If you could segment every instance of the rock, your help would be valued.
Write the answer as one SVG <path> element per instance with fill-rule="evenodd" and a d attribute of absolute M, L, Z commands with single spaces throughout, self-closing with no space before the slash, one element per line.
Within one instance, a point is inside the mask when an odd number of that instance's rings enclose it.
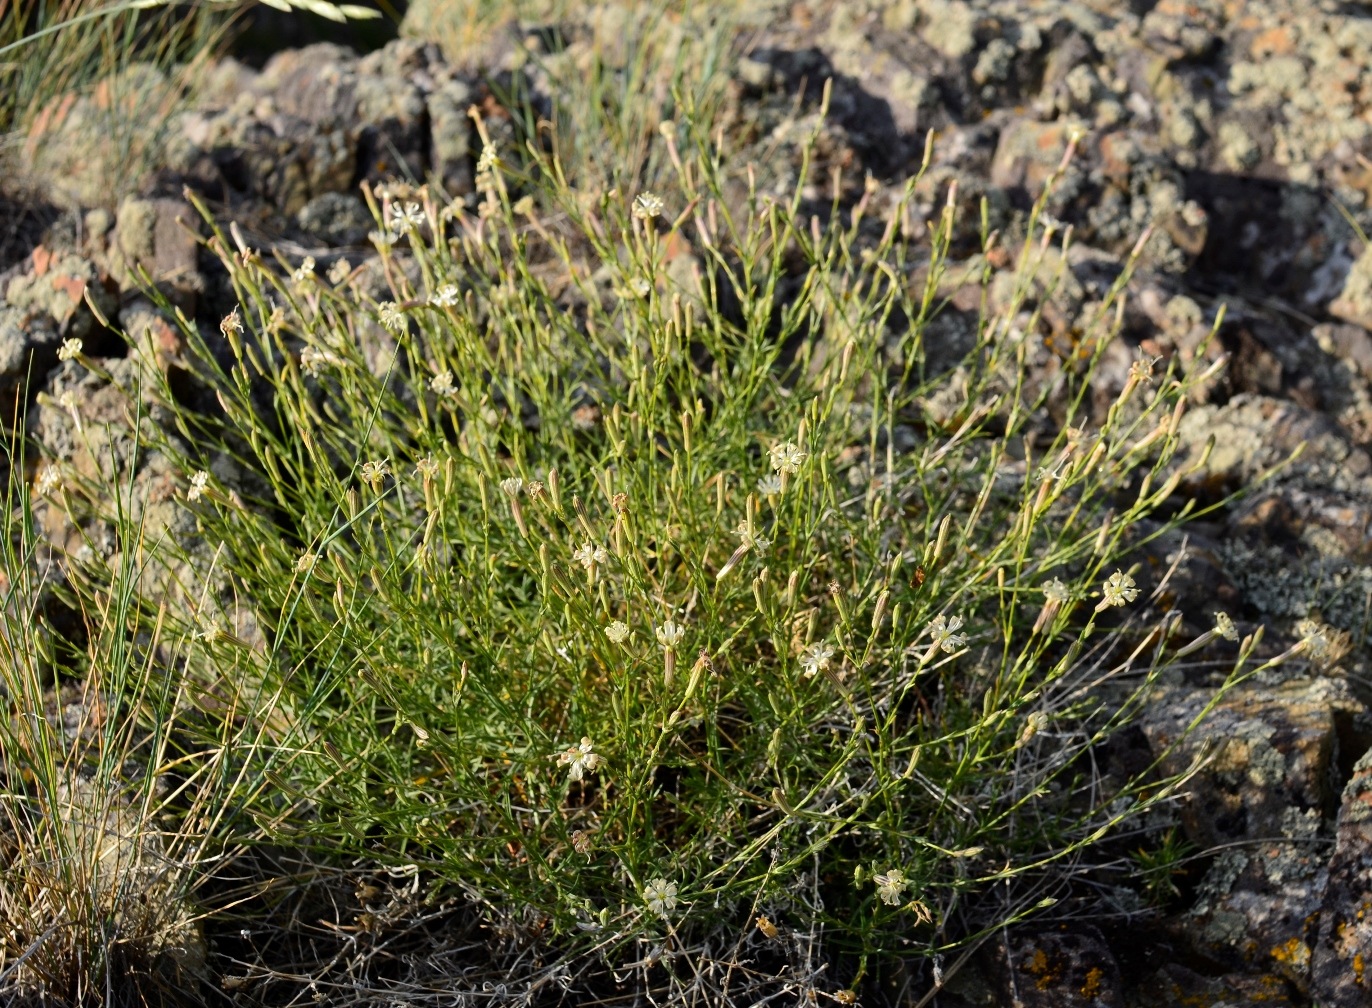
<path fill-rule="evenodd" d="M 1310 964 L 1310 951 L 1327 878 L 1326 820 L 1333 806 L 1330 784 L 1338 758 L 1340 723 L 1366 713 L 1342 679 L 1296 679 L 1272 685 L 1244 684 L 1216 700 L 1212 687 L 1163 687 L 1151 698 L 1142 720 L 1143 730 L 1164 774 L 1182 773 L 1207 750 L 1209 758 L 1190 785 L 1191 797 L 1180 813 L 1189 838 L 1202 848 L 1222 848 L 1200 885 L 1188 928 L 1201 952 L 1233 966 L 1255 966 L 1276 971 L 1304 988 Z"/>
<path fill-rule="evenodd" d="M 141 199 L 129 197 L 120 204 L 109 247 L 109 272 L 123 289 L 139 288 L 146 277 L 175 305 L 188 315 L 194 315 L 197 295 L 203 290 L 204 282 L 198 267 L 198 236 L 201 229 L 201 216 L 183 199 Z"/>
<path fill-rule="evenodd" d="M 1064 926 L 1031 934 L 1027 929 L 1017 930 L 1007 944 L 1007 962 L 1003 963 L 1005 988 L 1002 1003 L 1021 1005 L 1025 1008 L 1120 1008 L 1124 1003 L 1119 966 L 1097 929 L 1083 925 L 1069 928 Z"/>
<path fill-rule="evenodd" d="M 1311 996 L 1325 1008 L 1360 1008 L 1372 1001 L 1372 917 L 1372 808 L 1372 750 L 1360 759 L 1343 793 L 1335 834 L 1334 852 L 1328 867 L 1328 879 L 1320 909 L 1318 933 L 1310 959 Z"/>
<path fill-rule="evenodd" d="M 1065 123 L 1038 123 L 1027 120 L 1016 120 L 1002 131 L 990 172 L 990 184 L 1007 189 L 1025 189 L 1033 198 L 1039 194 L 1048 175 L 1061 163 L 1068 141 L 1069 125 Z"/>
<path fill-rule="evenodd" d="M 164 146 L 163 119 L 155 110 L 175 108 L 183 84 L 148 62 L 131 62 L 107 77 L 77 91 L 58 94 L 32 118 L 21 152 L 21 165 L 49 200 L 68 208 L 104 207 L 112 210 L 122 197 L 137 191 L 153 166 L 161 162 Z"/>
<path fill-rule="evenodd" d="M 477 98 L 474 88 L 461 79 L 450 79 L 440 84 L 427 98 L 429 133 L 430 169 L 449 197 L 463 197 L 473 192 L 473 124 L 467 112 Z"/>
<path fill-rule="evenodd" d="M 351 193 L 360 181 L 378 182 L 391 176 L 423 178 L 430 169 L 430 150 L 435 151 L 441 176 L 456 185 L 461 181 L 461 144 L 471 124 L 459 122 L 472 88 L 441 63 L 436 47 L 399 39 L 360 59 L 341 47 L 323 43 L 277 54 L 257 76 L 249 78 L 217 108 L 208 108 L 183 118 L 182 129 L 186 143 L 178 155 L 180 170 L 199 177 L 203 188 L 225 183 L 230 189 L 254 194 L 288 215 L 299 215 L 312 200 L 326 193 Z M 220 178 L 204 178 L 206 155 Z"/>
<path fill-rule="evenodd" d="M 108 480 L 135 471 L 145 445 L 152 441 L 154 429 L 146 412 L 142 419 L 142 438 L 136 438 L 133 427 L 135 408 L 134 390 L 138 387 L 138 363 L 131 359 L 112 359 L 101 362 L 111 381 L 74 361 L 63 363 L 50 373 L 46 389 L 38 394 L 37 408 L 30 413 L 31 431 L 49 459 L 61 460 L 83 478 Z"/>
<path fill-rule="evenodd" d="M 1368 245 L 1351 265 L 1340 293 L 1329 305 L 1329 310 L 1332 315 L 1365 328 L 1372 328 L 1372 245 Z"/>
<path fill-rule="evenodd" d="M 1337 750 L 1336 718 L 1362 710 L 1341 679 L 1296 680 L 1271 686 L 1249 684 L 1233 689 L 1216 701 L 1213 688 L 1163 687 L 1151 699 L 1141 725 L 1154 752 L 1168 773 L 1181 773 L 1205 747 L 1216 746 L 1213 757 L 1195 783 L 1195 797 L 1181 814 L 1191 840 L 1204 846 L 1279 835 L 1288 827 L 1288 812 L 1325 814 L 1333 809 L 1328 782 Z M 1213 704 L 1201 725 L 1188 736 L 1185 730 Z"/>
<path fill-rule="evenodd" d="M 44 314 L 54 322 L 62 338 L 89 339 L 100 325 L 83 300 L 88 291 L 98 307 L 110 318 L 118 305 L 102 286 L 97 270 L 91 262 L 71 252 L 53 252 L 40 244 L 31 254 L 28 270 L 11 278 L 4 292 L 6 303 L 30 314 Z"/>
<path fill-rule="evenodd" d="M 1269 1008 L 1296 1008 L 1298 1002 L 1289 982 L 1282 977 L 1270 974 L 1253 975 L 1227 974 L 1215 977 L 1201 975 L 1180 964 L 1173 963 L 1165 966 L 1142 984 L 1136 996 L 1137 1008 L 1174 1008 L 1184 1005 L 1194 1008 L 1234 1008 L 1238 1006 L 1259 1005 Z"/>
<path fill-rule="evenodd" d="M 1203 478 L 1238 484 L 1251 481 L 1263 471 L 1288 458 L 1299 446 L 1304 445 L 1300 457 L 1280 474 L 1284 482 L 1297 481 L 1332 489 L 1362 491 L 1365 479 L 1372 474 L 1372 457 L 1354 444 L 1346 432 L 1324 414 L 1269 396 L 1240 394 L 1222 406 L 1199 406 L 1183 416 L 1178 432 L 1186 451 L 1183 469 L 1198 463 L 1210 438 L 1216 443 L 1205 464 Z"/>
<path fill-rule="evenodd" d="M 0 311 L 0 409 L 6 419 L 22 414 L 21 405 L 28 395 L 30 375 L 43 375 L 57 363 L 57 351 L 62 339 L 55 324 L 47 314 L 35 314 L 4 306 Z M 7 420 L 5 429 L 8 434 L 9 425 Z"/>
<path fill-rule="evenodd" d="M 366 205 L 356 195 L 334 192 L 325 192 L 311 199 L 296 215 L 296 223 L 305 232 L 329 245 L 338 246 L 361 245 L 366 242 L 368 234 L 376 225 Z"/>

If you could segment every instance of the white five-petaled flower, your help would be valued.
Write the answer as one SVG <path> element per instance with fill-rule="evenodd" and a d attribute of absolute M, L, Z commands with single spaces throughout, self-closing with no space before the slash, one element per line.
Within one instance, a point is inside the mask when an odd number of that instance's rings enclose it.
<path fill-rule="evenodd" d="M 524 481 L 518 476 L 505 477 L 500 482 L 501 490 L 508 496 L 515 499 L 522 492 L 524 485 Z"/>
<path fill-rule="evenodd" d="M 1215 623 L 1215 632 L 1226 640 L 1239 641 L 1239 635 L 1236 627 L 1229 615 L 1223 611 L 1214 612 Z"/>
<path fill-rule="evenodd" d="M 773 445 L 770 450 L 770 456 L 773 469 L 780 473 L 796 474 L 809 454 L 800 449 L 794 442 L 786 442 Z"/>
<path fill-rule="evenodd" d="M 1139 594 L 1132 577 L 1117 570 L 1106 581 L 1103 586 L 1103 606 L 1122 606 L 1135 600 Z"/>
<path fill-rule="evenodd" d="M 635 217 L 645 220 L 655 218 L 662 213 L 664 206 L 664 201 L 651 191 L 646 191 L 637 195 L 633 202 L 633 213 Z"/>
<path fill-rule="evenodd" d="M 776 473 L 772 473 L 760 477 L 757 481 L 757 489 L 760 494 L 766 496 L 773 496 L 781 493 L 783 488 L 780 475 Z"/>
<path fill-rule="evenodd" d="M 555 755 L 558 766 L 568 766 L 568 776 L 570 781 L 580 781 L 587 772 L 593 772 L 604 759 L 593 751 L 593 744 L 590 738 L 583 736 L 579 744 L 571 746 Z"/>
<path fill-rule="evenodd" d="M 292 273 L 292 281 L 296 283 L 301 283 L 314 278 L 314 274 L 316 263 L 315 259 L 311 256 L 305 256 L 301 263 Z"/>
<path fill-rule="evenodd" d="M 347 258 L 339 258 L 330 268 L 327 275 L 330 282 L 336 285 L 341 283 L 352 273 L 352 268 L 351 264 Z"/>
<path fill-rule="evenodd" d="M 881 901 L 894 907 L 900 900 L 910 883 L 910 879 L 906 879 L 906 873 L 899 868 L 893 868 L 884 875 L 874 876 L 873 882 L 877 883 L 877 896 L 881 897 Z"/>
<path fill-rule="evenodd" d="M 949 619 L 940 614 L 934 617 L 928 625 L 927 629 L 935 645 L 947 653 L 952 654 L 967 643 L 967 635 L 956 632 L 964 625 L 963 619 L 957 615 Z"/>
<path fill-rule="evenodd" d="M 661 877 L 649 881 L 643 891 L 643 898 L 648 909 L 653 913 L 664 917 L 678 905 L 678 886 L 673 882 Z"/>
<path fill-rule="evenodd" d="M 430 298 L 430 304 L 436 307 L 450 307 L 456 305 L 461 297 L 458 287 L 453 284 L 446 284 L 439 288 Z"/>
<path fill-rule="evenodd" d="M 389 463 L 385 460 L 374 460 L 363 463 L 360 470 L 361 479 L 376 488 L 390 471 Z"/>
<path fill-rule="evenodd" d="M 821 642 L 817 642 L 809 646 L 802 655 L 800 662 L 802 668 L 807 676 L 813 676 L 827 669 L 834 654 L 834 649 Z"/>
<path fill-rule="evenodd" d="M 294 566 L 296 572 L 303 574 L 310 573 L 319 559 L 316 553 L 307 551 L 302 553 L 297 560 Z"/>
<path fill-rule="evenodd" d="M 572 558 L 588 570 L 592 570 L 597 565 L 604 564 L 608 559 L 608 554 L 604 547 L 598 544 L 594 544 L 588 541 L 583 543 L 581 547 L 572 553 Z"/>
<path fill-rule="evenodd" d="M 406 324 L 406 315 L 395 302 L 386 301 L 378 304 L 378 312 L 381 323 L 388 330 L 395 332 L 403 331 Z"/>
<path fill-rule="evenodd" d="M 409 202 L 403 205 L 394 202 L 389 206 L 391 217 L 389 223 L 390 228 L 397 233 L 418 229 L 424 223 L 424 214 L 421 206 L 416 202 Z"/>
<path fill-rule="evenodd" d="M 196 501 L 204 494 L 207 488 L 210 477 L 208 472 L 202 470 L 195 473 L 191 476 L 189 489 L 187 491 L 187 499 L 190 501 Z"/>
<path fill-rule="evenodd" d="M 1044 584 L 1042 588 L 1047 602 L 1061 604 L 1069 600 L 1070 594 L 1067 586 L 1060 578 L 1054 577 Z"/>
<path fill-rule="evenodd" d="M 884 903 L 890 905 L 896 905 L 900 903 L 903 893 L 910 883 L 902 869 L 892 868 L 885 873 L 874 876 L 873 880 L 877 887 L 877 894 Z"/>
<path fill-rule="evenodd" d="M 684 638 L 685 628 L 671 619 L 667 619 L 662 625 L 655 628 L 655 636 L 661 646 L 667 649 L 673 648 Z"/>
<path fill-rule="evenodd" d="M 397 235 L 389 231 L 381 230 L 373 230 L 368 235 L 369 239 L 378 250 L 383 250 L 395 245 L 398 239 Z"/>
<path fill-rule="evenodd" d="M 83 349 L 83 341 L 77 338 L 71 338 L 63 341 L 60 346 L 57 355 L 59 361 L 70 361 L 80 356 Z"/>
<path fill-rule="evenodd" d="M 619 620 L 615 620 L 605 627 L 604 632 L 607 638 L 613 643 L 619 645 L 625 643 L 632 634 L 631 628 L 624 622 Z"/>
<path fill-rule="evenodd" d="M 456 392 L 456 387 L 453 381 L 453 373 L 448 370 L 443 370 L 436 373 L 430 380 L 429 385 L 431 390 L 438 395 L 450 395 Z"/>
<path fill-rule="evenodd" d="M 431 456 L 427 456 L 417 460 L 415 474 L 420 476 L 425 479 L 431 479 L 439 473 L 440 466 L 437 460 Z"/>

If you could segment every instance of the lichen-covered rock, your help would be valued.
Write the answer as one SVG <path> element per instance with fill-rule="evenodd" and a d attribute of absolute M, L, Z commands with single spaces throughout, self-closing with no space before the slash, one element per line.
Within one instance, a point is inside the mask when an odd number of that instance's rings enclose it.
<path fill-rule="evenodd" d="M 323 43 L 277 54 L 258 75 L 237 78 L 237 90 L 225 96 L 218 107 L 203 106 L 180 119 L 183 139 L 173 168 L 205 189 L 223 188 L 252 194 L 288 215 L 297 215 L 322 194 L 349 192 L 362 180 L 376 182 L 392 176 L 424 178 L 432 168 L 457 189 L 462 189 L 462 162 L 471 126 L 456 103 L 476 96 L 471 86 L 442 61 L 435 47 L 401 39 L 360 59 L 344 48 Z"/>
<path fill-rule="evenodd" d="M 1358 1008 L 1372 1002 L 1372 913 L 1372 750 L 1361 757 L 1343 793 L 1335 834 L 1334 852 L 1328 867 L 1328 879 L 1320 909 L 1318 932 L 1311 955 L 1311 996 L 1325 1008 Z"/>
<path fill-rule="evenodd" d="M 198 266 L 198 237 L 201 227 L 201 216 L 183 199 L 144 199 L 129 197 L 120 204 L 108 245 L 107 270 L 120 287 L 127 290 L 139 287 L 141 283 L 150 282 L 188 315 L 194 315 L 197 296 L 205 285 Z"/>
<path fill-rule="evenodd" d="M 0 408 L 7 419 L 21 414 L 20 403 L 27 395 L 30 375 L 44 375 L 57 361 L 57 353 L 61 340 L 56 324 L 44 313 L 34 314 L 14 308 L 0 307 Z"/>
<path fill-rule="evenodd" d="M 138 363 L 131 359 L 112 359 L 101 362 L 108 379 L 73 361 L 61 364 L 49 375 L 46 388 L 38 394 L 36 407 L 30 414 L 31 432 L 43 448 L 45 457 L 59 461 L 84 478 L 108 480 L 135 470 L 154 429 L 145 412 L 141 420 L 142 437 L 135 436 L 134 423 L 137 412 Z"/>
<path fill-rule="evenodd" d="M 56 95 L 31 121 L 20 152 L 22 168 L 49 200 L 66 207 L 103 207 L 111 210 L 123 197 L 137 191 L 164 157 L 167 137 L 165 113 L 175 108 L 184 83 L 149 63 L 134 62 L 87 88 Z"/>
<path fill-rule="evenodd" d="M 1330 313 L 1340 318 L 1366 328 L 1372 328 L 1372 245 L 1369 245 L 1351 265 L 1340 293 L 1329 305 Z"/>
<path fill-rule="evenodd" d="M 1341 679 L 1299 679 L 1273 685 L 1244 684 L 1216 699 L 1212 688 L 1162 687 L 1152 697 L 1141 722 L 1151 747 L 1168 772 L 1181 773 L 1203 749 L 1211 754 L 1193 789 L 1195 794 L 1181 815 L 1193 841 L 1207 846 L 1278 835 L 1292 827 L 1288 813 L 1294 809 L 1301 817 L 1312 810 L 1319 817 L 1333 810 L 1329 776 L 1337 749 L 1336 718 L 1362 709 Z M 1204 715 L 1199 727 L 1188 734 L 1187 729 Z"/>
<path fill-rule="evenodd" d="M 1331 784 L 1338 754 L 1341 723 L 1366 712 L 1342 679 L 1313 678 L 1268 685 L 1246 684 L 1216 699 L 1213 689 L 1187 686 L 1162 687 L 1151 699 L 1141 726 L 1165 773 L 1182 773 L 1202 754 L 1208 758 L 1190 785 L 1191 797 L 1180 814 L 1189 837 L 1203 848 L 1221 848 L 1200 885 L 1188 927 L 1197 946 L 1209 956 L 1235 965 L 1268 968 L 1303 986 L 1307 982 L 1312 942 L 1327 878 L 1327 819 L 1333 807 Z"/>
<path fill-rule="evenodd" d="M 1006 943 L 1006 962 L 1002 963 L 1004 970 L 1004 1004 L 1020 1004 L 1026 1008 L 1120 1008 L 1124 1003 L 1119 965 L 1099 932 L 1090 926 L 1064 927 L 1033 932 L 1026 929 L 1016 932 Z"/>
<path fill-rule="evenodd" d="M 27 270 L 11 278 L 4 290 L 4 300 L 10 305 L 31 314 L 43 314 L 51 318 L 63 338 L 86 339 L 92 335 L 99 323 L 84 301 L 87 293 L 106 316 L 113 315 L 116 303 L 100 282 L 98 271 L 90 261 L 72 252 L 54 251 L 40 245 L 31 252 Z"/>
<path fill-rule="evenodd" d="M 376 225 L 368 209 L 359 196 L 350 193 L 334 192 L 324 192 L 310 200 L 296 215 L 296 224 L 307 234 L 329 245 L 336 246 L 362 245 L 366 240 L 368 234 Z"/>
<path fill-rule="evenodd" d="M 1215 977 L 1201 975 L 1178 963 L 1169 963 L 1144 982 L 1135 996 L 1137 1008 L 1235 1008 L 1252 1005 L 1267 1008 L 1294 1008 L 1299 1003 L 1289 981 L 1280 976 L 1269 974 L 1250 975 L 1242 974 L 1227 974 Z"/>

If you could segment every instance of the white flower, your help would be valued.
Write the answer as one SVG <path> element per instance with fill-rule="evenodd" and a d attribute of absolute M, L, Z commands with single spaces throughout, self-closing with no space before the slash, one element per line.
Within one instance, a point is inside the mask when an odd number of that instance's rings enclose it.
<path fill-rule="evenodd" d="M 1324 665 L 1332 665 L 1348 653 L 1351 639 L 1350 634 L 1313 617 L 1307 617 L 1298 622 L 1294 628 L 1306 653 L 1317 663 Z"/>
<path fill-rule="evenodd" d="M 316 264 L 315 259 L 311 256 L 306 256 L 297 269 L 292 272 L 292 281 L 296 283 L 301 283 L 307 280 L 314 278 L 314 272 Z"/>
<path fill-rule="evenodd" d="M 368 235 L 369 239 L 376 248 L 380 251 L 395 245 L 398 239 L 396 235 L 388 231 L 383 231 L 373 230 Z"/>
<path fill-rule="evenodd" d="M 438 461 L 431 456 L 426 456 L 417 461 L 415 470 L 415 474 L 427 479 L 431 479 L 438 474 L 440 467 Z"/>
<path fill-rule="evenodd" d="M 555 755 L 559 767 L 567 765 L 569 780 L 580 781 L 586 772 L 593 772 L 604 759 L 593 751 L 593 744 L 589 737 L 583 737 L 579 743 Z"/>
<path fill-rule="evenodd" d="M 308 376 L 318 376 L 328 366 L 340 366 L 343 362 L 340 357 L 328 351 L 322 351 L 314 347 L 307 347 L 302 351 L 300 360 L 302 371 Z"/>
<path fill-rule="evenodd" d="M 741 537 L 743 549 L 753 549 L 760 554 L 765 554 L 772 542 L 768 539 L 757 534 L 752 525 L 745 520 L 736 528 L 735 533 Z"/>
<path fill-rule="evenodd" d="M 386 329 L 396 333 L 404 330 L 406 325 L 406 318 L 404 313 L 395 302 L 385 301 L 378 304 L 378 312 L 381 323 Z"/>
<path fill-rule="evenodd" d="M 572 558 L 583 565 L 589 572 L 597 565 L 607 562 L 608 555 L 603 546 L 589 542 L 584 542 L 580 548 L 572 553 Z"/>
<path fill-rule="evenodd" d="M 793 474 L 797 473 L 809 454 L 803 451 L 793 442 L 774 444 L 770 450 L 771 464 L 778 473 L 786 473 Z"/>
<path fill-rule="evenodd" d="M 877 892 L 883 903 L 890 905 L 896 905 L 901 902 L 902 896 L 909 883 L 903 871 L 897 868 L 893 868 L 884 874 L 876 875 L 873 880 L 877 887 Z"/>
<path fill-rule="evenodd" d="M 59 348 L 57 356 L 59 361 L 69 361 L 74 359 L 81 355 L 83 348 L 83 342 L 79 339 L 74 338 L 64 340 Z"/>
<path fill-rule="evenodd" d="M 34 482 L 33 487 L 34 493 L 40 496 L 49 496 L 56 492 L 61 486 L 60 476 L 57 467 L 53 465 L 48 465 L 40 473 Z"/>
<path fill-rule="evenodd" d="M 438 289 L 430 298 L 430 304 L 436 307 L 450 307 L 457 304 L 460 298 L 459 288 L 453 284 L 446 284 Z"/>
<path fill-rule="evenodd" d="M 303 574 L 311 572 L 318 560 L 318 554 L 309 551 L 301 553 L 294 566 L 296 572 Z"/>
<path fill-rule="evenodd" d="M 650 911 L 661 916 L 665 916 L 678 905 L 678 888 L 675 883 L 663 878 L 656 878 L 649 881 L 643 891 L 643 898 Z"/>
<path fill-rule="evenodd" d="M 202 610 L 196 613 L 197 630 L 192 634 L 195 639 L 206 641 L 214 641 L 222 632 L 219 623 L 210 612 Z"/>
<path fill-rule="evenodd" d="M 429 385 L 431 390 L 438 395 L 453 395 L 457 390 L 453 380 L 453 373 L 448 370 L 443 370 L 436 373 L 430 380 Z"/>
<path fill-rule="evenodd" d="M 490 143 L 484 144 L 476 166 L 476 170 L 478 174 L 485 174 L 491 172 L 497 166 L 498 158 L 498 154 L 496 148 Z"/>
<path fill-rule="evenodd" d="M 780 475 L 776 473 L 761 476 L 757 481 L 757 489 L 759 494 L 766 496 L 773 496 L 782 493 L 782 481 Z"/>
<path fill-rule="evenodd" d="M 187 499 L 190 501 L 196 501 L 204 494 L 207 488 L 210 477 L 208 472 L 202 470 L 193 474 L 190 480 L 190 485 L 187 491 Z"/>
<path fill-rule="evenodd" d="M 229 332 L 243 333 L 244 329 L 238 306 L 235 306 L 228 315 L 222 319 L 220 325 L 221 333 L 227 336 Z"/>
<path fill-rule="evenodd" d="M 605 627 L 604 632 L 607 638 L 614 644 L 623 644 L 631 637 L 632 631 L 628 625 L 622 621 L 616 620 Z"/>
<path fill-rule="evenodd" d="M 820 641 L 808 647 L 801 658 L 800 663 L 807 676 L 813 676 L 829 667 L 835 650 Z"/>
<path fill-rule="evenodd" d="M 1063 604 L 1071 598 L 1068 588 L 1062 580 L 1055 577 L 1047 582 L 1041 587 L 1048 603 Z"/>
<path fill-rule="evenodd" d="M 348 259 L 342 258 L 334 263 L 330 268 L 327 275 L 330 282 L 336 285 L 341 284 L 351 273 L 352 267 Z"/>
<path fill-rule="evenodd" d="M 952 654 L 967 643 L 967 635 L 956 633 L 964 624 L 963 618 L 957 616 L 947 619 L 940 613 L 933 618 L 926 629 L 935 644 L 945 652 Z"/>
<path fill-rule="evenodd" d="M 1214 613 L 1215 623 L 1215 633 L 1227 640 L 1238 641 L 1239 635 L 1234 623 L 1225 611 L 1218 611 Z"/>
<path fill-rule="evenodd" d="M 408 202 L 403 207 L 397 203 L 390 204 L 389 208 L 391 216 L 389 226 L 393 232 L 400 233 L 418 229 L 424 222 L 424 215 L 421 205 L 415 202 Z"/>
<path fill-rule="evenodd" d="M 500 483 L 501 490 L 508 496 L 512 498 L 518 497 L 524 486 L 524 481 L 519 476 L 512 476 L 502 479 Z"/>
<path fill-rule="evenodd" d="M 655 194 L 649 191 L 642 192 L 634 199 L 632 208 L 634 216 L 640 219 L 646 220 L 654 218 L 660 215 L 664 207 L 664 201 Z"/>
<path fill-rule="evenodd" d="M 1103 605 L 1110 606 L 1122 606 L 1135 600 L 1139 594 L 1134 581 L 1129 575 L 1117 571 L 1107 579 L 1103 586 Z"/>
<path fill-rule="evenodd" d="M 655 636 L 661 646 L 668 649 L 672 648 L 683 639 L 685 632 L 684 627 L 670 619 L 655 629 Z"/>
<path fill-rule="evenodd" d="M 360 471 L 361 479 L 376 488 L 390 471 L 389 465 L 386 460 L 374 460 L 362 464 Z"/>

